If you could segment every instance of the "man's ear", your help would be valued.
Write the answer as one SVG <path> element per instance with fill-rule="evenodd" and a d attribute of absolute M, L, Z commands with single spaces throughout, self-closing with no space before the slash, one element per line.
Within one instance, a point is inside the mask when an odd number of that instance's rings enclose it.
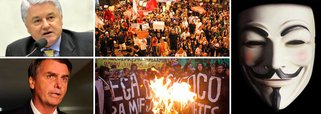
<path fill-rule="evenodd" d="M 61 14 L 61 23 L 63 26 L 63 16 Z"/>
<path fill-rule="evenodd" d="M 30 89 L 34 89 L 35 87 L 35 79 L 31 76 L 29 76 L 28 81 L 29 81 L 29 85 Z"/>

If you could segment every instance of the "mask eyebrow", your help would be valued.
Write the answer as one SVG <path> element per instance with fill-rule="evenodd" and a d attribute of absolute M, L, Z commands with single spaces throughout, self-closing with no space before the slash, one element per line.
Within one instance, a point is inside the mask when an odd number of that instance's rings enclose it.
<path fill-rule="evenodd" d="M 299 29 L 305 29 L 309 31 L 309 30 L 306 26 L 300 25 L 292 25 L 294 26 L 290 26 L 286 28 L 281 32 L 281 36 L 283 36 L 287 34 L 292 31 Z"/>
<path fill-rule="evenodd" d="M 241 30 L 241 32 L 248 31 L 252 31 L 264 37 L 267 37 L 268 35 L 268 31 L 267 33 L 264 29 L 254 26 L 247 26 Z"/>

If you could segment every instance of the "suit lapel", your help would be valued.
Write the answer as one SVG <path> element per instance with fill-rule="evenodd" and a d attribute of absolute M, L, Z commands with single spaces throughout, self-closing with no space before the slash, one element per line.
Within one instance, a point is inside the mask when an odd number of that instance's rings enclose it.
<path fill-rule="evenodd" d="M 62 33 L 60 47 L 60 56 L 78 56 L 78 54 L 76 48 L 76 47 L 72 38 L 72 37 L 65 33 L 64 34 L 64 30 Z"/>
<path fill-rule="evenodd" d="M 22 114 L 33 114 L 32 107 L 31 109 L 30 100 L 25 106 L 23 109 Z"/>

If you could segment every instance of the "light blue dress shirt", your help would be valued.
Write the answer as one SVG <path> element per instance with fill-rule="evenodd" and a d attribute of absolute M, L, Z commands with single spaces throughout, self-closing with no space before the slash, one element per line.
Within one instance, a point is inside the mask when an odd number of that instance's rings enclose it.
<path fill-rule="evenodd" d="M 59 56 L 60 49 L 61 39 L 61 35 L 56 42 L 51 46 L 48 48 L 42 48 L 41 51 L 43 51 L 47 49 L 51 49 L 54 50 L 54 56 L 57 57 Z M 43 55 L 47 57 L 47 55 L 45 54 Z"/>

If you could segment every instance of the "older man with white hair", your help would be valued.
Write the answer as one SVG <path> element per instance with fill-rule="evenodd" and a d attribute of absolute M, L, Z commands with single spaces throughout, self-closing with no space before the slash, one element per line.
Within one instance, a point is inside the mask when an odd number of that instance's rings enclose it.
<path fill-rule="evenodd" d="M 24 38 L 18 40 L 8 45 L 6 52 L 6 56 L 92 56 L 93 48 L 93 33 L 89 32 L 79 33 L 68 30 L 62 28 L 63 22 L 63 18 L 61 6 L 58 0 L 22 0 L 21 9 L 21 16 L 24 23 L 26 27 L 28 32 L 31 36 Z"/>

